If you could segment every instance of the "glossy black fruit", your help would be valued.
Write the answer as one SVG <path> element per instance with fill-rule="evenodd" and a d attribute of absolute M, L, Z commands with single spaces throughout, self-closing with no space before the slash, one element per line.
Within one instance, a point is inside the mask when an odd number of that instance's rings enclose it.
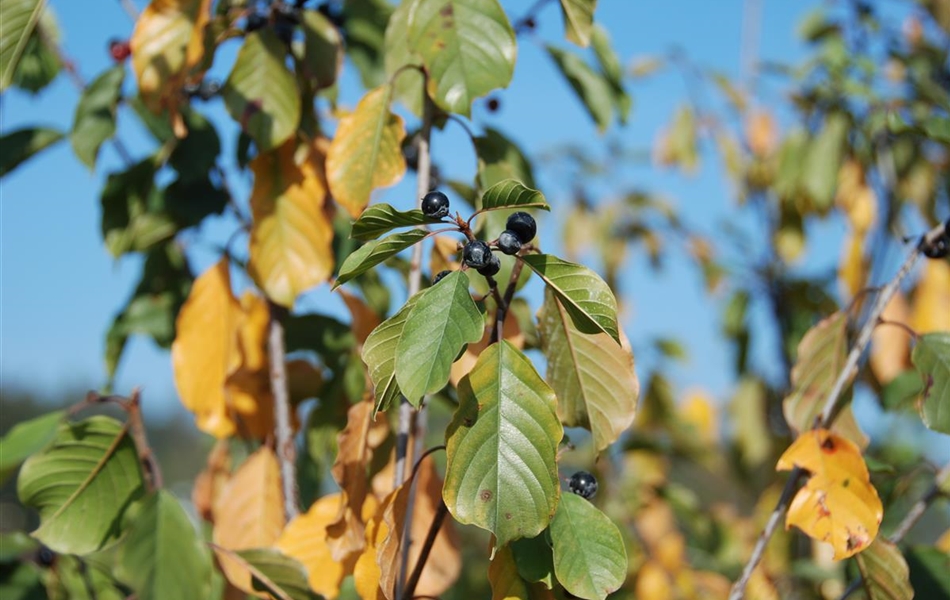
<path fill-rule="evenodd" d="M 265 16 L 258 13 L 253 13 L 248 16 L 245 28 L 246 33 L 261 29 L 267 25 L 267 19 Z"/>
<path fill-rule="evenodd" d="M 452 271 L 450 270 L 444 270 L 440 272 L 433 278 L 432 285 L 434 285 L 440 282 L 443 278 L 452 273 Z"/>
<path fill-rule="evenodd" d="M 596 494 L 598 487 L 598 483 L 596 479 L 591 473 L 584 471 L 577 471 L 571 478 L 569 482 L 569 490 L 574 493 L 581 496 L 586 499 L 590 499 Z"/>
<path fill-rule="evenodd" d="M 517 234 L 509 230 L 505 230 L 499 235 L 497 243 L 499 248 L 504 254 L 511 255 L 517 254 L 521 250 L 522 243 Z"/>
<path fill-rule="evenodd" d="M 946 233 L 935 239 L 931 244 L 922 243 L 920 248 L 922 253 L 927 257 L 933 259 L 941 259 L 947 257 L 950 252 L 950 237 Z"/>
<path fill-rule="evenodd" d="M 508 217 L 505 228 L 516 235 L 523 245 L 533 240 L 537 232 L 537 227 L 535 219 L 529 214 L 525 212 L 516 212 Z"/>
<path fill-rule="evenodd" d="M 449 199 L 444 193 L 437 191 L 432 191 L 425 195 L 422 201 L 421 206 L 422 211 L 427 217 L 434 218 L 443 218 L 449 214 Z"/>
<path fill-rule="evenodd" d="M 500 270 L 500 261 L 498 257 L 494 255 L 492 255 L 487 265 L 483 267 L 476 269 L 479 273 L 485 276 L 493 276 L 497 274 Z"/>
<path fill-rule="evenodd" d="M 479 240 L 475 240 L 465 245 L 463 252 L 463 260 L 465 264 L 474 269 L 481 269 L 490 263 L 492 256 L 491 250 L 487 243 Z"/>

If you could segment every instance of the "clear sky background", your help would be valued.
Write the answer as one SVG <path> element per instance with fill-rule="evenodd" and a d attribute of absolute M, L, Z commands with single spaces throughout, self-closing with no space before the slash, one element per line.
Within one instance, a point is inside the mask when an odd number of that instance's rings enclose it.
<path fill-rule="evenodd" d="M 88 171 L 73 155 L 69 143 L 60 143 L 0 181 L 0 376 L 3 388 L 21 388 L 54 397 L 66 390 L 100 387 L 105 380 L 103 353 L 105 332 L 139 280 L 141 261 L 134 257 L 113 260 L 101 242 L 99 194 L 107 173 L 123 166 L 110 143 L 104 146 L 95 172 Z M 531 156 L 567 143 L 582 144 L 595 156 L 604 156 L 604 141 L 616 138 L 626 147 L 648 149 L 687 96 L 681 75 L 672 69 L 629 86 L 635 104 L 629 124 L 601 136 L 541 46 L 522 36 L 513 85 L 498 94 L 502 110 L 490 115 L 479 101 L 473 113 L 473 129 L 488 125 L 508 133 Z M 721 400 L 728 397 L 732 388 L 730 351 L 720 338 L 718 320 L 723 297 L 706 297 L 699 273 L 675 259 L 659 277 L 650 271 L 644 257 L 632 257 L 623 284 L 629 309 L 624 325 L 636 349 L 644 349 L 653 337 L 678 337 L 688 345 L 691 360 L 673 371 L 676 391 L 703 388 Z M 698 63 L 736 78 L 740 74 L 743 8 L 742 0 L 683 0 L 667 2 L 623 0 L 600 0 L 595 19 L 607 28 L 625 65 L 637 57 L 663 54 L 677 46 Z M 688 178 L 640 161 L 623 174 L 624 182 L 665 195 L 680 208 L 689 224 L 712 237 L 722 236 L 720 225 L 734 206 L 719 160 L 707 152 L 700 171 Z M 111 64 L 106 41 L 130 36 L 134 24 L 117 0 L 50 0 L 63 33 L 63 47 L 87 81 Z M 131 338 L 116 379 L 117 392 L 143 386 L 147 412 L 159 417 L 181 410 L 174 388 L 169 355 L 146 338 Z M 79 92 L 63 74 L 36 97 L 12 89 L 3 95 L 0 116 L 3 133 L 33 123 L 69 130 Z M 794 31 L 803 16 L 822 2 L 761 2 L 758 53 L 760 60 L 799 62 L 807 52 Z M 435 136 L 433 154 L 447 176 L 472 180 L 474 160 L 470 144 L 457 126 Z M 182 235 L 193 270 L 200 273 L 217 259 L 212 243 L 222 243 L 236 226 L 232 219 L 213 218 L 202 231 Z M 821 241 L 809 247 L 805 261 L 812 268 L 826 268 L 837 261 L 842 226 L 833 222 L 820 227 Z M 236 129 L 217 98 L 199 108 L 216 123 L 224 145 L 223 167 L 232 168 Z M 153 142 L 125 108 L 119 116 L 119 136 L 138 160 L 153 150 Z M 554 1 L 540 11 L 538 38 L 564 46 L 561 17 Z M 338 312 L 338 301 L 322 291 L 302 297 L 297 310 Z M 410 179 L 375 198 L 405 209 L 412 203 L 414 187 Z M 555 208 L 567 197 L 556 174 L 540 171 L 539 185 Z M 345 65 L 341 100 L 352 107 L 360 96 L 352 66 Z M 217 60 L 210 76 L 224 80 L 233 60 L 236 43 Z M 513 21 L 520 17 L 534 0 L 502 0 Z M 761 100 L 767 106 L 781 97 L 781 86 L 765 86 Z M 246 200 L 249 182 L 231 179 L 237 195 Z M 556 244 L 557 231 L 546 231 L 541 240 L 548 248 Z M 650 367 L 650 357 L 641 351 L 640 367 Z M 775 348 L 752 349 L 768 356 Z M 125 89 L 132 89 L 129 71 Z M 140 10 L 147 3 L 134 0 Z"/>

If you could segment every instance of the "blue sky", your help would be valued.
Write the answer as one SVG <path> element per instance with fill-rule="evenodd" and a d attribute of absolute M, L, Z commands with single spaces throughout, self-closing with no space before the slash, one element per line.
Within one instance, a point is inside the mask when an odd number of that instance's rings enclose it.
<path fill-rule="evenodd" d="M 112 146 L 104 146 L 94 174 L 81 165 L 64 142 L 19 168 L 0 183 L 0 374 L 3 386 L 31 389 L 51 396 L 67 389 L 98 388 L 104 381 L 103 351 L 105 331 L 137 282 L 141 262 L 135 258 L 112 259 L 101 242 L 98 194 L 107 173 L 122 166 Z M 540 46 L 529 39 L 520 39 L 518 62 L 512 87 L 497 94 L 503 108 L 491 115 L 478 102 L 473 113 L 473 128 L 489 125 L 505 131 L 534 156 L 566 142 L 579 143 L 602 156 L 604 139 L 616 138 L 629 147 L 648 149 L 687 95 L 681 76 L 671 70 L 629 86 L 635 103 L 630 124 L 601 136 Z M 630 310 L 624 323 L 636 349 L 654 336 L 679 337 L 689 345 L 690 361 L 673 372 L 677 391 L 702 387 L 720 398 L 727 397 L 732 386 L 729 352 L 718 336 L 719 297 L 706 297 L 699 274 L 676 259 L 660 277 L 652 274 L 641 256 L 630 261 L 624 285 Z M 700 64 L 738 77 L 744 1 L 736 0 L 660 2 L 600 0 L 596 19 L 606 26 L 625 65 L 638 56 L 663 54 L 676 45 Z M 734 206 L 717 158 L 708 156 L 699 172 L 690 178 L 655 168 L 648 163 L 631 165 L 623 180 L 673 199 L 691 225 L 712 236 L 720 235 L 717 224 Z M 109 38 L 128 38 L 134 24 L 118 2 L 50 1 L 63 31 L 64 48 L 87 81 L 111 64 L 106 48 Z M 156 415 L 178 410 L 168 353 L 142 337 L 131 339 L 117 377 L 117 392 L 143 385 L 147 411 Z M 69 129 L 78 93 L 66 77 L 62 76 L 35 98 L 15 90 L 3 94 L 0 123 L 4 132 L 33 123 Z M 794 62 L 806 53 L 794 32 L 798 21 L 818 2 L 762 2 L 759 53 L 760 59 Z M 433 153 L 447 175 L 471 180 L 475 156 L 459 128 L 450 127 L 433 140 Z M 224 241 L 236 225 L 227 218 L 214 218 L 201 232 L 183 235 L 193 270 L 200 272 L 217 260 L 210 243 Z M 145 156 L 153 146 L 133 115 L 122 111 L 119 120 L 119 136 L 137 158 Z M 202 107 L 223 135 L 225 168 L 233 166 L 234 128 L 219 99 Z M 564 46 L 556 1 L 540 12 L 538 38 Z M 835 263 L 840 233 L 832 223 L 824 228 L 832 239 L 809 251 L 821 266 Z M 339 302 L 320 290 L 301 299 L 298 310 L 340 311 Z M 413 182 L 407 181 L 376 197 L 405 209 L 412 203 Z M 556 210 L 568 191 L 556 189 L 557 178 L 542 170 L 538 182 Z M 353 106 L 360 93 L 351 67 L 345 66 L 342 101 Z M 235 53 L 233 48 L 217 59 L 212 75 L 223 81 Z M 515 20 L 533 1 L 502 2 Z M 249 181 L 231 180 L 238 195 L 246 198 Z M 779 88 L 771 88 L 765 104 L 775 100 Z M 555 243 L 550 231 L 541 240 Z"/>

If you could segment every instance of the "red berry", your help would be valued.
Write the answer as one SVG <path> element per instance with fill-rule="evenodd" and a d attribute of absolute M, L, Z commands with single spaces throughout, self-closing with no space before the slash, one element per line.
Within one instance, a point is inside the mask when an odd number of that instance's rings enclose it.
<path fill-rule="evenodd" d="M 131 50 L 128 41 L 114 39 L 109 42 L 109 53 L 113 60 L 118 63 L 126 60 L 131 55 Z"/>

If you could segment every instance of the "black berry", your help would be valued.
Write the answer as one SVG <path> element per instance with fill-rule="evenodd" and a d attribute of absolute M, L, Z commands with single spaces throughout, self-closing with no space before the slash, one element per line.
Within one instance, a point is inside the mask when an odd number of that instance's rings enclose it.
<path fill-rule="evenodd" d="M 498 256 L 492 255 L 487 265 L 476 270 L 485 277 L 493 276 L 499 272 L 501 264 Z"/>
<path fill-rule="evenodd" d="M 517 234 L 509 230 L 505 230 L 499 235 L 497 243 L 499 248 L 504 254 L 511 255 L 517 254 L 521 250 L 522 243 Z"/>
<path fill-rule="evenodd" d="M 920 249 L 925 256 L 932 259 L 940 259 L 944 258 L 950 254 L 950 237 L 945 233 L 929 244 L 923 242 Z"/>
<path fill-rule="evenodd" d="M 496 98 L 490 98 L 487 102 L 487 107 L 488 111 L 493 113 L 498 111 L 500 107 L 500 101 Z"/>
<path fill-rule="evenodd" d="M 598 487 L 598 483 L 596 479 L 591 473 L 584 471 L 577 471 L 571 478 L 569 482 L 569 490 L 574 493 L 586 499 L 590 499 L 596 494 Z"/>
<path fill-rule="evenodd" d="M 248 33 L 265 27 L 267 23 L 267 19 L 265 16 L 258 13 L 252 13 L 247 18 L 245 29 Z"/>
<path fill-rule="evenodd" d="M 465 264 L 474 269 L 480 269 L 489 264 L 492 257 L 491 249 L 485 241 L 475 240 L 465 245 L 463 252 L 463 259 Z"/>
<path fill-rule="evenodd" d="M 425 195 L 422 201 L 421 206 L 422 211 L 427 217 L 434 218 L 443 218 L 449 214 L 449 199 L 444 193 L 437 191 L 432 191 Z"/>
<path fill-rule="evenodd" d="M 432 285 L 434 285 L 440 282 L 443 278 L 452 273 L 452 271 L 450 270 L 443 270 L 436 275 L 433 280 Z"/>
<path fill-rule="evenodd" d="M 533 240 L 537 232 L 537 227 L 535 219 L 529 214 L 525 212 L 516 212 L 508 217 L 505 228 L 516 235 L 523 245 Z"/>

